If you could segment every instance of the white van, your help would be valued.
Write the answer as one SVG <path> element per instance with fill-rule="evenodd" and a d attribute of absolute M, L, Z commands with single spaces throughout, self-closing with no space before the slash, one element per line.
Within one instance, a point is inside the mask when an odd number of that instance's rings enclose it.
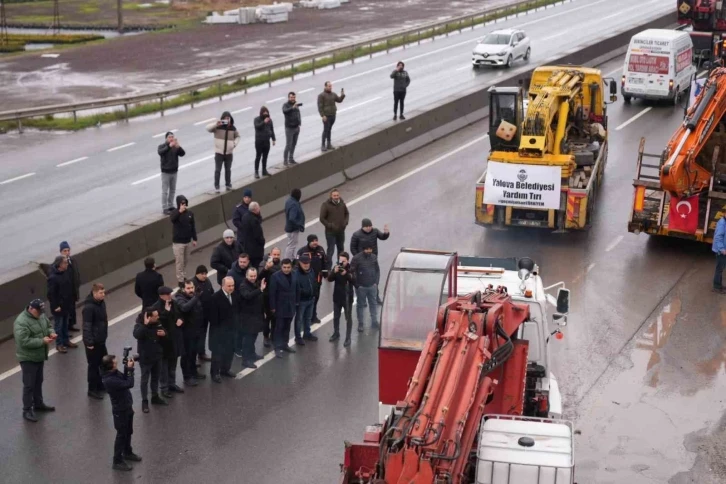
<path fill-rule="evenodd" d="M 678 104 L 682 94 L 689 89 L 696 72 L 696 67 L 692 64 L 693 46 L 690 35 L 686 32 L 662 29 L 648 29 L 632 37 L 629 46 L 625 59 L 621 87 L 621 92 L 626 103 L 632 98 L 649 99 L 668 99 L 674 104 Z"/>

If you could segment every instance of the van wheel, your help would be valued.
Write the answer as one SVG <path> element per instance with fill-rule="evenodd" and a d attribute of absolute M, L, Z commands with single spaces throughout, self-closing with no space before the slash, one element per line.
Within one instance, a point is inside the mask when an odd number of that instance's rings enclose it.
<path fill-rule="evenodd" d="M 629 104 L 631 101 L 631 96 L 627 95 L 623 95 L 623 98 L 624 102 Z"/>
<path fill-rule="evenodd" d="M 680 102 L 680 99 L 681 95 L 679 86 L 677 86 L 676 89 L 672 102 L 674 106 L 678 106 Z"/>

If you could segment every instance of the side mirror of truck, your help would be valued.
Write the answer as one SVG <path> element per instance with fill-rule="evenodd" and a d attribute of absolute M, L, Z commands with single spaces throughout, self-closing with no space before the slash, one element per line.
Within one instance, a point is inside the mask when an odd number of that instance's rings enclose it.
<path fill-rule="evenodd" d="M 616 80 L 610 80 L 609 86 L 609 90 L 611 95 L 616 95 L 617 93 L 617 85 L 615 81 Z"/>
<path fill-rule="evenodd" d="M 553 318 L 553 322 L 559 326 L 563 327 L 567 325 L 567 316 L 558 312 L 559 313 L 554 313 L 552 317 Z"/>
<path fill-rule="evenodd" d="M 557 304 L 556 306 L 557 312 L 563 315 L 568 315 L 569 311 L 570 290 L 565 288 L 559 288 L 557 294 Z"/>

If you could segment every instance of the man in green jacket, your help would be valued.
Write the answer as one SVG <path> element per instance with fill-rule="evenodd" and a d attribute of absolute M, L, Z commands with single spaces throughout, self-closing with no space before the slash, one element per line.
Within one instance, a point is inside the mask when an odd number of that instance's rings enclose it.
<path fill-rule="evenodd" d="M 326 80 L 324 87 L 324 91 L 319 94 L 317 102 L 319 113 L 323 123 L 323 128 L 321 150 L 324 152 L 335 148 L 331 144 L 331 135 L 332 127 L 335 122 L 337 111 L 337 107 L 336 103 L 342 103 L 345 97 L 344 89 L 341 89 L 340 96 L 332 91 L 332 83 Z"/>
<path fill-rule="evenodd" d="M 48 346 L 54 342 L 57 336 L 44 312 L 44 302 L 39 299 L 34 299 L 28 306 L 16 319 L 14 323 L 14 336 L 16 347 L 16 355 L 21 367 L 23 384 L 23 418 L 31 422 L 38 422 L 34 412 L 53 412 L 55 408 L 44 403 L 42 392 L 43 372 L 44 363 L 48 358 Z"/>

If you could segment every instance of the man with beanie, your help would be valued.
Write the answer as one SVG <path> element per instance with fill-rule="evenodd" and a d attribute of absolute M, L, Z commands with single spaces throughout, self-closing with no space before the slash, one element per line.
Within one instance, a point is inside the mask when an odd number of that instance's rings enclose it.
<path fill-rule="evenodd" d="M 237 238 L 239 245 L 240 251 L 243 252 L 245 251 L 244 242 L 240 234 L 240 230 L 242 219 L 249 209 L 249 206 L 252 201 L 252 192 L 249 188 L 244 190 L 242 202 L 236 206 L 233 216 L 232 221 L 237 230 Z"/>
<path fill-rule="evenodd" d="M 311 270 L 315 276 L 316 284 L 316 292 L 313 306 L 312 323 L 319 323 L 320 321 L 317 317 L 317 305 L 319 300 L 320 288 L 323 279 L 327 277 L 327 271 L 328 263 L 325 250 L 319 244 L 318 237 L 314 234 L 310 234 L 307 238 L 308 244 L 298 250 L 298 259 L 306 255 L 311 259 Z"/>
<path fill-rule="evenodd" d="M 164 215 L 170 214 L 174 207 L 173 201 L 174 201 L 179 163 L 179 157 L 185 156 L 185 151 L 180 145 L 173 132 L 170 131 L 165 134 L 165 142 L 158 146 L 158 153 L 160 157 L 161 177 L 162 186 L 161 190 L 162 194 L 162 210 Z"/>
<path fill-rule="evenodd" d="M 334 332 L 328 341 L 332 342 L 337 341 L 340 337 L 339 327 L 341 312 L 345 312 L 346 324 L 346 335 L 344 345 L 346 347 L 350 346 L 351 342 L 352 320 L 352 314 L 351 314 L 353 298 L 352 275 L 350 271 L 349 256 L 346 252 L 342 252 L 339 256 L 339 262 L 332 269 L 328 277 L 328 282 L 334 282 L 333 300 L 334 306 Z"/>
<path fill-rule="evenodd" d="M 241 138 L 239 133 L 234 124 L 234 120 L 229 112 L 225 110 L 219 120 L 210 124 L 206 127 L 207 131 L 214 134 L 215 162 L 214 185 L 216 193 L 219 193 L 219 185 L 222 166 L 224 166 L 225 172 L 225 183 L 227 192 L 232 189 L 231 180 L 231 167 L 233 159 L 233 151 L 239 143 Z"/>
<path fill-rule="evenodd" d="M 373 254 L 378 255 L 378 248 L 377 244 L 378 240 L 387 240 L 390 236 L 388 225 L 384 225 L 383 232 L 373 227 L 371 220 L 365 217 L 362 221 L 362 228 L 354 233 L 351 239 L 351 254 L 354 256 L 361 252 L 362 252 L 362 245 L 366 243 L 370 244 L 373 249 Z M 376 295 L 378 304 L 383 304 L 379 294 Z M 377 287 L 378 289 L 380 281 L 376 281 Z"/>
<path fill-rule="evenodd" d="M 285 230 L 288 242 L 285 251 L 284 257 L 293 260 L 297 250 L 299 234 L 304 232 L 305 228 L 305 215 L 301 203 L 301 189 L 294 188 L 285 203 Z"/>
<path fill-rule="evenodd" d="M 324 202 L 321 206 L 320 213 L 320 222 L 325 228 L 327 251 L 327 259 L 328 265 L 332 263 L 336 247 L 338 251 L 338 255 L 344 250 L 345 236 L 345 230 L 349 222 L 349 211 L 337 188 L 331 191 L 329 199 Z"/>
<path fill-rule="evenodd" d="M 252 201 L 247 212 L 244 216 L 241 223 L 240 229 L 245 245 L 245 252 L 249 255 L 250 261 L 250 267 L 257 269 L 264 258 L 265 239 L 262 224 L 261 210 L 259 203 Z"/>
<path fill-rule="evenodd" d="M 105 302 L 105 289 L 102 283 L 94 283 L 91 292 L 86 298 L 82 312 L 83 320 L 83 342 L 85 347 L 88 367 L 87 372 L 88 396 L 95 399 L 103 400 L 103 387 L 100 367 L 102 358 L 108 354 L 106 344 L 108 333 L 108 320 Z"/>
<path fill-rule="evenodd" d="M 331 81 L 326 81 L 324 85 L 324 91 L 319 94 L 317 102 L 319 114 L 321 117 L 323 124 L 321 151 L 325 151 L 335 149 L 331 143 L 331 137 L 332 127 L 336 120 L 337 108 L 337 103 L 342 103 L 345 98 L 344 89 L 341 88 L 340 96 L 332 91 L 333 87 Z"/>
<path fill-rule="evenodd" d="M 190 252 L 190 244 L 195 248 L 197 244 L 197 235 L 195 221 L 192 211 L 188 209 L 188 200 L 183 194 L 176 197 L 177 208 L 171 212 L 170 219 L 173 225 L 173 252 L 175 259 L 176 278 L 181 289 L 186 278 L 186 267 Z"/>
<path fill-rule="evenodd" d="M 380 277 L 380 271 L 377 256 L 373 254 L 373 249 L 370 242 L 363 242 L 362 247 L 363 251 L 354 256 L 352 260 L 350 269 L 353 275 L 355 283 L 357 296 L 357 307 L 358 329 L 359 333 L 363 331 L 364 315 L 364 310 L 367 305 L 370 309 L 371 326 L 378 329 L 377 304 L 376 296 L 377 294 L 377 282 Z"/>
<path fill-rule="evenodd" d="M 158 289 L 164 285 L 164 280 L 162 275 L 156 269 L 154 257 L 147 257 L 144 261 L 145 270 L 136 274 L 135 285 L 135 294 L 141 299 L 143 309 L 152 306 L 158 299 Z"/>
<path fill-rule="evenodd" d="M 211 267 L 217 271 L 217 281 L 219 285 L 227 274 L 229 270 L 237 260 L 241 250 L 238 242 L 236 241 L 234 232 L 230 229 L 226 229 L 223 233 L 223 240 L 215 247 L 210 260 Z"/>
<path fill-rule="evenodd" d="M 56 334 L 44 312 L 44 302 L 39 299 L 33 299 L 25 310 L 15 319 L 13 328 L 16 356 L 21 367 L 23 387 L 23 419 L 32 422 L 38 422 L 34 412 L 49 412 L 56 411 L 54 407 L 48 405 L 44 402 L 42 390 L 44 362 L 48 359 L 48 348 L 56 338 Z"/>
<path fill-rule="evenodd" d="M 296 103 L 296 96 L 295 92 L 289 92 L 287 102 L 283 104 L 282 109 L 285 122 L 284 121 L 286 139 L 286 143 L 284 151 L 284 166 L 295 165 L 294 154 L 300 131 L 301 123 L 301 115 L 299 109 L 300 103 Z"/>
<path fill-rule="evenodd" d="M 182 326 L 184 322 L 181 316 L 178 308 L 172 297 L 172 289 L 166 286 L 158 289 L 159 299 L 151 308 L 159 312 L 160 323 L 165 333 L 165 337 L 161 340 L 162 348 L 161 372 L 160 379 L 162 395 L 166 398 L 173 398 L 172 392 L 185 393 L 176 383 L 176 372 L 180 354 L 183 354 L 183 339 Z"/>
<path fill-rule="evenodd" d="M 315 301 L 316 294 L 319 294 L 317 290 L 318 283 L 314 273 L 310 266 L 311 258 L 305 254 L 298 259 L 298 266 L 293 275 L 293 280 L 297 287 L 297 299 L 298 303 L 295 316 L 295 341 L 297 345 L 306 345 L 304 340 L 311 341 L 316 341 L 319 339 L 311 333 L 311 325 L 313 308 Z"/>
<path fill-rule="evenodd" d="M 207 356 L 205 349 L 211 308 L 212 297 L 214 293 L 214 289 L 212 284 L 208 277 L 208 272 L 207 267 L 203 265 L 199 265 L 195 272 L 195 277 L 193 281 L 196 293 L 200 296 L 203 312 L 203 319 L 198 332 L 198 345 L 196 351 L 197 357 L 200 362 L 207 361 L 211 361 L 211 357 Z"/>
<path fill-rule="evenodd" d="M 51 267 L 47 281 L 47 296 L 54 319 L 55 333 L 58 335 L 55 341 L 56 345 L 56 350 L 60 353 L 67 353 L 67 348 L 77 348 L 76 344 L 71 342 L 68 332 L 68 323 L 71 312 L 75 311 L 75 297 L 73 283 L 68 267 L 68 262 L 66 258 L 58 255 Z"/>
<path fill-rule="evenodd" d="M 394 109 L 394 114 L 393 121 L 397 120 L 398 108 L 400 103 L 400 120 L 406 120 L 403 113 L 404 109 L 404 100 L 406 96 L 407 88 L 410 83 L 410 78 L 407 71 L 404 70 L 404 63 L 400 61 L 397 64 L 396 69 L 391 73 L 390 77 L 393 81 Z"/>
<path fill-rule="evenodd" d="M 80 290 L 81 280 L 78 265 L 71 255 L 71 247 L 67 241 L 60 242 L 60 254 L 65 257 L 68 263 L 68 272 L 73 283 L 74 293 L 74 299 L 76 303 L 80 300 Z M 76 326 L 76 312 L 74 307 L 74 310 L 70 312 L 69 317 L 68 330 L 74 332 L 80 331 Z"/>

